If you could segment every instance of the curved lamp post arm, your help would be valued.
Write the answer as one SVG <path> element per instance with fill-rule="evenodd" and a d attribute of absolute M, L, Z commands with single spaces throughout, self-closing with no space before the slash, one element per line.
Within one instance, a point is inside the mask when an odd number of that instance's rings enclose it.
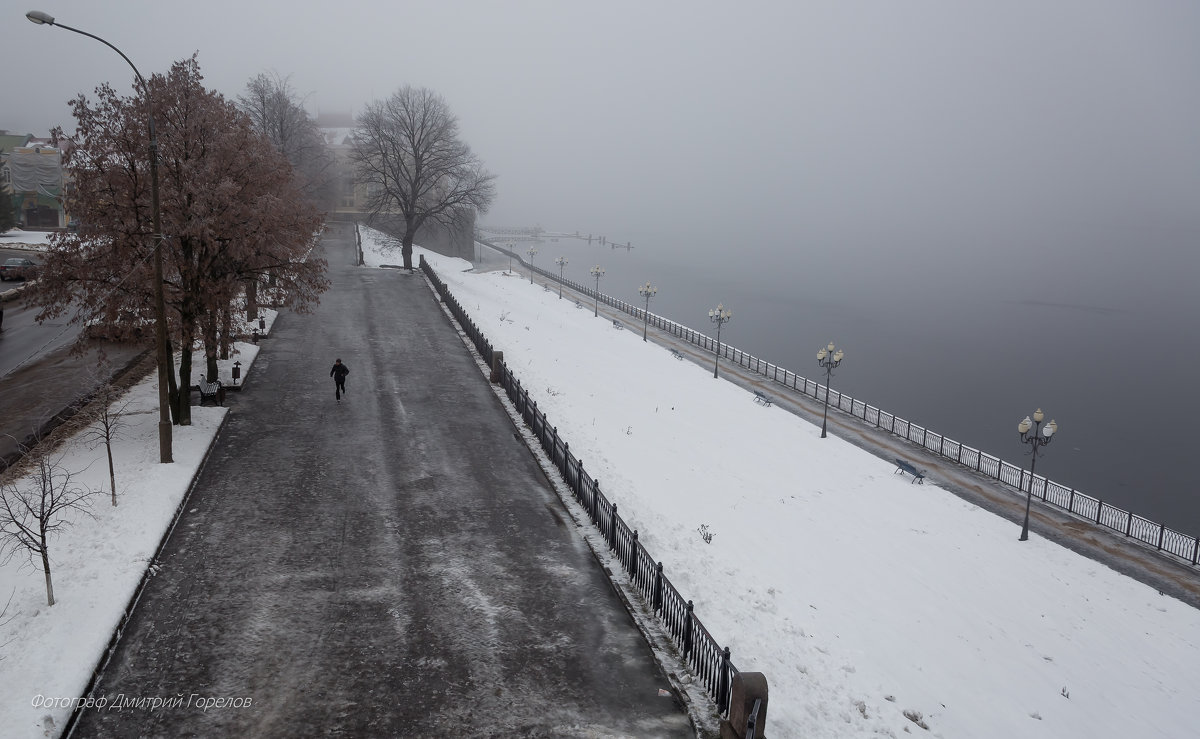
<path fill-rule="evenodd" d="M 50 15 L 41 11 L 32 10 L 26 13 L 27 19 L 36 24 L 55 26 L 92 38 L 106 45 L 120 55 L 133 70 L 139 81 L 145 89 L 147 83 L 130 59 L 118 48 L 103 38 L 87 32 L 58 22 Z"/>

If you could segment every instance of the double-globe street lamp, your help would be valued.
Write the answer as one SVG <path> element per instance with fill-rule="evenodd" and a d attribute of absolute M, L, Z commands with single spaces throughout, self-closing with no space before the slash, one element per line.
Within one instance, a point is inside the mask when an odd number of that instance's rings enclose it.
<path fill-rule="evenodd" d="M 562 299 L 563 277 L 564 268 L 568 261 L 565 257 L 561 256 L 555 259 L 555 263 L 560 267 L 560 276 L 559 299 Z"/>
<path fill-rule="evenodd" d="M 718 377 L 719 360 L 721 348 L 720 335 L 722 326 L 732 318 L 732 312 L 719 303 L 717 307 L 708 311 L 708 315 L 711 322 L 715 323 L 717 327 L 717 333 L 715 351 L 716 357 L 714 365 L 714 378 Z"/>
<path fill-rule="evenodd" d="M 648 325 L 648 308 L 650 300 L 658 291 L 649 281 L 644 285 L 638 288 L 638 292 L 645 299 L 644 324 L 643 341 L 647 341 Z"/>
<path fill-rule="evenodd" d="M 826 370 L 826 387 L 821 438 L 827 438 L 827 416 L 829 401 L 829 394 L 832 371 L 841 363 L 845 353 L 839 349 L 835 351 L 835 344 L 831 341 L 827 346 L 820 349 L 817 354 L 818 364 Z"/>
<path fill-rule="evenodd" d="M 56 26 L 99 41 L 118 53 L 133 70 L 146 95 L 147 105 L 154 247 L 154 305 L 156 324 L 156 352 L 158 368 L 159 402 L 160 418 L 159 423 L 160 463 L 172 463 L 172 435 L 168 381 L 173 368 L 167 349 L 167 336 L 162 255 L 162 243 L 158 167 L 158 149 L 151 92 L 146 81 L 128 57 L 119 49 L 99 36 L 56 22 L 54 17 L 41 11 L 32 10 L 26 14 L 27 19 L 38 25 Z"/>
<path fill-rule="evenodd" d="M 538 252 L 538 248 L 531 246 L 527 250 L 527 254 L 529 258 L 530 262 L 530 278 L 531 286 L 534 282 L 534 277 L 533 258 Z"/>
<path fill-rule="evenodd" d="M 600 278 L 606 271 L 598 265 L 595 266 L 591 267 L 589 271 L 591 275 L 595 278 L 595 299 L 594 316 L 598 316 L 598 303 L 599 293 L 598 286 Z"/>
<path fill-rule="evenodd" d="M 1034 482 L 1034 472 L 1039 448 L 1049 444 L 1058 427 L 1056 421 L 1052 420 L 1043 428 L 1044 414 L 1039 407 L 1033 415 L 1032 420 L 1028 415 L 1019 423 L 1018 428 L 1021 442 L 1031 446 L 1031 461 L 1029 477 L 1030 478 L 1023 523 L 1019 541 L 1028 541 L 1028 534 L 1030 507 Z"/>

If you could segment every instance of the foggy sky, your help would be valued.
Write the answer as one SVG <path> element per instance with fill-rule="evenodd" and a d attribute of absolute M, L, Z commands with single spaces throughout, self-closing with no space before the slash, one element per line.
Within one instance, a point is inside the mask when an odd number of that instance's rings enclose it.
<path fill-rule="evenodd" d="M 964 247 L 996 252 L 995 262 L 1052 248 L 1056 259 L 1071 260 L 1077 241 L 1095 245 L 1114 230 L 1134 239 L 1148 226 L 1171 231 L 1171 245 L 1200 236 L 1200 5 L 1188 0 L 1007 0 L 1003 2 L 567 2 L 406 0 L 402 2 L 168 2 L 29 0 L 29 7 L 6 4 L 0 62 L 8 72 L 0 128 L 44 136 L 53 125 L 71 126 L 66 100 L 107 80 L 127 91 L 133 79 L 121 57 L 92 39 L 24 20 L 33 7 L 114 43 L 148 76 L 197 51 L 208 85 L 234 98 L 253 75 L 270 70 L 289 77 L 312 111 L 352 112 L 408 83 L 440 91 L 460 120 L 463 136 L 498 179 L 498 198 L 486 222 L 611 233 L 614 238 L 661 240 L 665 229 L 735 236 L 793 261 L 828 250 L 880 258 L 884 269 L 908 269 L 915 259 L 937 275 L 937 261 Z"/>

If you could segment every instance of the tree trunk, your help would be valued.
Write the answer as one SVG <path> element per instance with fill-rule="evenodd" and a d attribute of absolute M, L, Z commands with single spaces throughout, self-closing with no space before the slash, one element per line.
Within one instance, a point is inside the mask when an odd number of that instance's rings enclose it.
<path fill-rule="evenodd" d="M 204 315 L 202 322 L 202 335 L 205 352 L 205 379 L 210 382 L 217 381 L 219 377 L 217 362 L 218 343 L 217 326 L 218 316 L 210 312 Z"/>
<path fill-rule="evenodd" d="M 184 318 L 181 330 L 181 354 L 179 374 L 180 401 L 179 405 L 180 415 L 179 425 L 190 425 L 190 413 L 192 362 L 192 354 L 191 347 L 194 346 L 195 328 L 194 322 Z"/>
<path fill-rule="evenodd" d="M 232 333 L 232 311 L 224 308 L 221 312 L 222 327 L 219 336 L 219 355 L 221 360 L 228 360 L 230 357 L 230 347 L 233 340 Z"/>
<path fill-rule="evenodd" d="M 46 585 L 47 597 L 48 606 L 54 606 L 55 602 L 52 579 L 45 534 L 43 531 L 41 543 L 40 552 L 43 565 Z"/>
<path fill-rule="evenodd" d="M 115 471 L 111 447 L 111 438 L 105 438 L 110 478 L 112 501 L 112 505 L 117 507 L 117 498 L 115 486 Z"/>
<path fill-rule="evenodd" d="M 258 319 L 258 307 L 257 296 L 258 278 L 255 276 L 247 281 L 245 292 L 246 298 L 246 313 L 248 322 L 252 322 Z"/>
<path fill-rule="evenodd" d="M 190 402 L 190 387 L 186 396 L 179 391 L 176 374 L 172 371 L 168 371 L 168 388 L 169 404 L 174 425 L 183 425 L 181 418 L 182 412 L 181 407 L 181 401 L 186 397 L 187 401 Z M 167 353 L 168 357 L 173 357 L 173 348 L 169 339 L 168 340 Z"/>
<path fill-rule="evenodd" d="M 405 231 L 402 240 L 402 245 L 403 267 L 409 271 L 413 271 L 412 257 L 413 249 L 413 245 L 416 229 L 406 225 Z"/>

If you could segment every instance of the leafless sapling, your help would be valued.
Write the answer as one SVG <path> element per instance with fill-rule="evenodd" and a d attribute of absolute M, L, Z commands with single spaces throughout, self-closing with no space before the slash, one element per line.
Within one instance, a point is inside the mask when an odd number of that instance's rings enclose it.
<path fill-rule="evenodd" d="M 100 382 L 93 399 L 90 414 L 92 422 L 80 432 L 79 439 L 91 450 L 103 444 L 106 452 L 110 480 L 111 502 L 112 506 L 117 506 L 117 494 L 112 446 L 125 426 L 125 416 L 130 400 L 122 400 L 122 390 L 114 385 L 109 379 Z M 111 377 L 111 373 L 107 373 L 103 377 Z"/>
<path fill-rule="evenodd" d="M 92 515 L 89 511 L 93 497 L 99 493 L 74 482 L 74 473 L 62 466 L 61 461 L 41 455 L 32 465 L 32 473 L 23 478 L 0 482 L 0 554 L 5 562 L 23 552 L 32 563 L 39 559 L 45 576 L 48 606 L 55 604 L 49 552 L 49 539 L 70 525 L 74 514 Z"/>

